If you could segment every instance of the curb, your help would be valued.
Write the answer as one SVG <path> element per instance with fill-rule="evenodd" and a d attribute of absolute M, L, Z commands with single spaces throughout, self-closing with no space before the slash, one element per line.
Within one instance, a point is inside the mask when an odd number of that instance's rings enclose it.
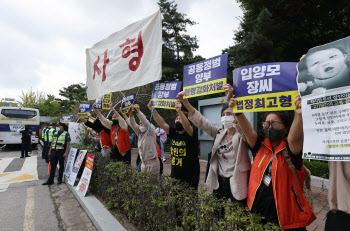
<path fill-rule="evenodd" d="M 92 193 L 88 191 L 85 197 L 80 196 L 72 186 L 67 183 L 66 184 L 67 186 L 73 194 L 80 204 L 91 220 L 95 226 L 99 231 L 109 230 L 122 231 L 126 231 L 126 230 L 105 207 Z"/>
<path fill-rule="evenodd" d="M 329 188 L 329 180 L 327 179 L 322 178 L 315 176 L 311 176 L 311 186 L 315 188 L 318 188 L 324 190 L 328 190 Z"/>

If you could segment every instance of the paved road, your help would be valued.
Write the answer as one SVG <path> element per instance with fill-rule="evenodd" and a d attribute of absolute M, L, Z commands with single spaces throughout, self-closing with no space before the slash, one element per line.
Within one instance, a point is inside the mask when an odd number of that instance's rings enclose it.
<path fill-rule="evenodd" d="M 41 150 L 34 150 L 31 154 L 31 158 L 20 158 L 20 149 L 14 149 L 0 149 L 0 217 L 1 231 L 14 231 L 21 230 L 25 231 L 48 230 L 52 231 L 65 230 L 96 230 L 89 219 L 65 184 L 48 186 L 40 185 L 47 180 L 48 176 L 47 169 L 48 165 L 41 157 Z"/>

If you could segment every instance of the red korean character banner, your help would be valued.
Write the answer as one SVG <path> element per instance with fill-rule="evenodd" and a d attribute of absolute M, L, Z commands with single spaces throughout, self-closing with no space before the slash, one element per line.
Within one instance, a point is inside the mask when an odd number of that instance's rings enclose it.
<path fill-rule="evenodd" d="M 87 79 L 87 94 L 89 100 L 94 100 L 107 93 L 131 89 L 140 86 L 162 79 L 161 78 L 162 33 L 162 23 L 160 10 L 154 14 L 130 25 L 119 31 L 111 35 L 107 38 L 95 44 L 92 48 L 86 49 Z"/>

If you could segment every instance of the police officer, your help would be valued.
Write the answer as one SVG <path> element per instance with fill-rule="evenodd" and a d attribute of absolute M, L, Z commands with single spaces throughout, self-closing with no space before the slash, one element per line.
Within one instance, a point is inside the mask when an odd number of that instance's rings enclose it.
<path fill-rule="evenodd" d="M 23 129 L 19 131 L 22 135 L 22 140 L 21 157 L 19 158 L 30 157 L 28 154 L 29 150 L 29 148 L 30 144 L 31 146 L 31 140 L 32 132 L 29 125 L 25 125 L 24 129 L 22 128 Z"/>
<path fill-rule="evenodd" d="M 49 152 L 49 158 L 51 158 L 51 167 L 50 176 L 48 180 L 44 183 L 41 185 L 50 185 L 54 183 L 54 178 L 57 165 L 58 161 L 60 166 L 59 169 L 58 184 L 62 183 L 63 174 L 64 170 L 64 159 L 68 154 L 71 139 L 69 133 L 65 131 L 66 125 L 60 122 L 59 121 L 58 126 L 59 130 L 54 134 L 52 143 Z"/>
<path fill-rule="evenodd" d="M 53 138 L 56 131 L 57 124 L 56 123 L 52 123 L 50 128 L 46 131 L 47 143 L 47 148 L 45 152 L 45 157 L 47 164 L 49 161 L 49 156 L 48 156 L 51 145 L 52 141 L 53 143 Z"/>
<path fill-rule="evenodd" d="M 48 149 L 48 148 L 47 144 L 48 146 L 47 140 L 46 133 L 50 128 L 50 123 L 46 123 L 46 127 L 44 129 L 43 127 L 42 134 L 42 138 L 44 142 L 44 144 L 42 148 L 42 159 L 46 159 L 47 154 L 46 153 Z"/>

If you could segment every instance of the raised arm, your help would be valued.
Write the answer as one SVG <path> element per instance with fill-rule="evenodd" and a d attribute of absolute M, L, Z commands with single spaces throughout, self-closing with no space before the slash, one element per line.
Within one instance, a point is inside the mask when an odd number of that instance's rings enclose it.
<path fill-rule="evenodd" d="M 119 123 L 119 127 L 124 131 L 126 131 L 128 126 L 127 125 L 127 124 L 123 118 L 124 117 L 120 116 L 120 114 L 114 109 L 113 104 L 112 102 L 109 102 L 110 107 L 117 119 L 118 119 Z"/>
<path fill-rule="evenodd" d="M 146 117 L 142 112 L 140 109 L 139 105 L 133 105 L 132 108 L 134 108 L 136 110 L 137 114 L 138 117 L 141 122 L 142 122 L 143 126 L 145 126 L 147 129 L 149 126 L 148 134 L 152 135 L 156 135 L 156 133 L 155 126 L 151 123 L 150 123 Z"/>
<path fill-rule="evenodd" d="M 105 118 L 98 109 L 95 108 L 95 104 L 93 104 L 92 107 L 93 108 L 97 115 L 100 119 L 102 125 L 109 129 L 111 129 L 113 125 L 113 122 Z"/>
<path fill-rule="evenodd" d="M 164 120 L 158 113 L 154 107 L 153 112 L 153 117 L 159 126 L 168 134 L 169 134 L 169 126 Z M 150 101 L 147 106 L 148 106 L 149 110 L 152 111 L 153 104 L 152 101 Z"/>
<path fill-rule="evenodd" d="M 295 111 L 293 123 L 292 123 L 289 134 L 287 139 L 288 141 L 291 152 L 295 155 L 300 155 L 303 147 L 303 123 L 302 119 L 301 102 L 301 98 L 299 94 L 297 94 L 295 98 Z"/>
<path fill-rule="evenodd" d="M 193 128 L 190 123 L 188 119 L 184 114 L 181 109 L 182 105 L 180 101 L 178 99 L 177 102 L 175 104 L 176 109 L 180 117 L 180 119 L 185 131 L 192 137 L 193 135 Z"/>
<path fill-rule="evenodd" d="M 189 103 L 188 99 L 184 99 L 183 96 L 184 96 L 184 92 L 182 90 L 177 96 L 177 97 L 184 106 L 188 109 L 189 113 L 188 119 L 192 122 L 195 126 L 204 131 L 209 135 L 214 138 L 215 138 L 220 128 L 212 124 L 210 121 L 203 117 L 203 115 L 198 111 Z"/>
<path fill-rule="evenodd" d="M 141 133 L 140 128 L 139 130 L 139 126 L 136 122 L 133 114 L 132 108 L 133 109 L 131 106 L 128 111 L 129 117 L 127 121 L 128 121 L 128 123 L 138 137 Z"/>
<path fill-rule="evenodd" d="M 255 146 L 258 136 L 257 132 L 255 131 L 248 120 L 244 114 L 245 113 L 242 113 L 235 115 L 235 118 L 243 134 L 246 138 L 247 142 L 249 145 L 249 146 L 253 148 Z M 236 102 L 236 98 L 235 100 L 234 95 L 229 101 L 229 106 L 232 110 Z"/>

